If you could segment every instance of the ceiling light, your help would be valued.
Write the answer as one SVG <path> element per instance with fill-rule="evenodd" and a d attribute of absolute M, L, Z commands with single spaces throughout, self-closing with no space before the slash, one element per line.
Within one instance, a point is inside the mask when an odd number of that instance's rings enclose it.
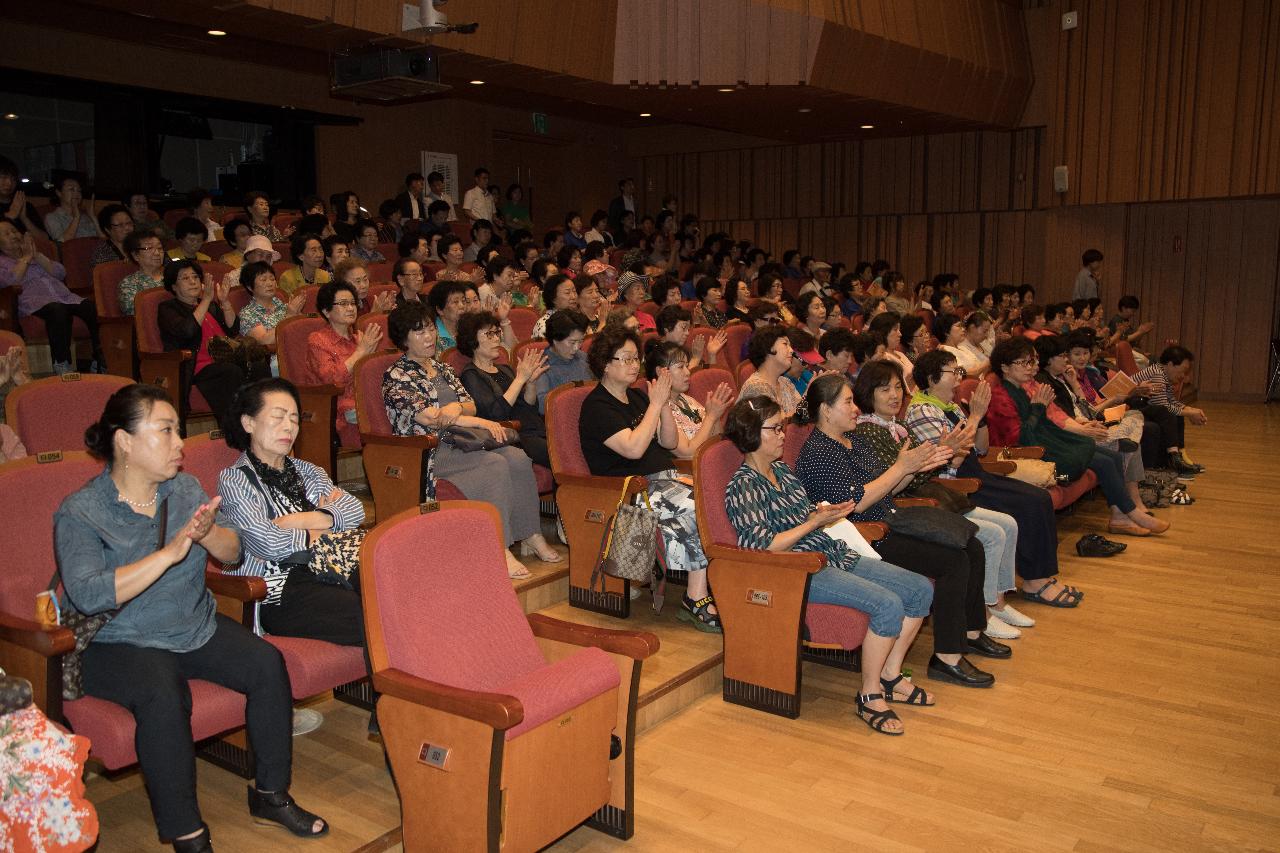
<path fill-rule="evenodd" d="M 469 81 L 470 85 L 475 85 L 477 86 L 485 84 L 485 81 L 476 79 L 478 80 L 473 80 Z"/>
<path fill-rule="evenodd" d="M 20 179 L 20 183 L 26 184 L 25 183 L 30 183 L 30 178 L 24 177 Z"/>
<path fill-rule="evenodd" d="M 869 124 L 862 124 L 864 125 L 860 125 L 860 128 L 865 130 L 868 129 L 873 129 L 875 125 Z"/>
<path fill-rule="evenodd" d="M 226 36 L 228 34 L 224 31 L 215 29 L 207 30 L 207 34 L 211 36 L 218 37 Z"/>
<path fill-rule="evenodd" d="M 811 108 L 806 107 L 798 108 L 798 112 L 803 113 L 807 113 L 811 112 Z"/>
<path fill-rule="evenodd" d="M 733 92 L 735 88 L 731 87 L 720 87 L 716 91 L 723 93 Z"/>
<path fill-rule="evenodd" d="M 648 112 L 643 112 L 638 115 L 643 118 L 651 117 L 652 114 Z"/>
<path fill-rule="evenodd" d="M 15 120 L 19 118 L 18 114 L 12 113 L 6 113 L 3 117 L 7 120 Z"/>

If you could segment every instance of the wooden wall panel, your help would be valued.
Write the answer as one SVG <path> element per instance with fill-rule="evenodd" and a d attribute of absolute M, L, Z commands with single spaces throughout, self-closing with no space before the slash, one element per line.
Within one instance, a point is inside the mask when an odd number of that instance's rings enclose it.
<path fill-rule="evenodd" d="M 1069 9 L 1079 12 L 1080 27 L 1069 32 L 1045 25 L 1041 9 L 1027 14 L 1037 24 L 1028 28 L 1037 62 L 1036 92 L 1030 98 L 1037 121 L 1048 103 L 1047 148 L 1039 168 L 1041 181 L 1049 186 L 1054 165 L 1067 165 L 1071 171 L 1071 187 L 1065 195 L 1046 194 L 1045 203 L 1056 206 L 1280 194 L 1280 3 L 1270 0 L 1049 0 L 1053 20 Z"/>

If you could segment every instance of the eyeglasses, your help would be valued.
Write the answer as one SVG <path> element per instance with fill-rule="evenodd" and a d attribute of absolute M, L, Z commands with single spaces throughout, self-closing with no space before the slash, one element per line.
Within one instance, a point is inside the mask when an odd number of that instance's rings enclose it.
<path fill-rule="evenodd" d="M 493 339 L 501 339 L 501 331 L 494 328 L 490 328 L 481 332 L 480 335 L 486 338 Z"/>
<path fill-rule="evenodd" d="M 354 307 L 358 304 L 352 300 L 336 300 L 333 304 L 334 307 Z"/>
<path fill-rule="evenodd" d="M 1012 362 L 1012 365 L 1026 367 L 1038 367 L 1038 360 L 1030 358 L 1024 358 Z"/>
<path fill-rule="evenodd" d="M 954 374 L 957 379 L 962 379 L 967 375 L 967 371 L 962 366 L 957 366 L 953 368 L 939 371 L 944 374 Z"/>
<path fill-rule="evenodd" d="M 773 432 L 776 436 L 781 436 L 785 434 L 785 425 L 781 423 L 771 426 L 765 425 L 761 427 L 762 432 Z"/>
<path fill-rule="evenodd" d="M 639 363 L 640 359 L 635 356 L 615 356 L 610 360 L 619 362 L 626 366 L 628 366 Z"/>

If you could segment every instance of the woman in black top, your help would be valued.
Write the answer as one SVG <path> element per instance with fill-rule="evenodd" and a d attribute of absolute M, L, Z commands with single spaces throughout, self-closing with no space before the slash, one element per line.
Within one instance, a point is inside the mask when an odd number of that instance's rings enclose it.
<path fill-rule="evenodd" d="M 465 313 L 459 321 L 456 341 L 459 352 L 473 360 L 460 374 L 460 379 L 476 405 L 477 416 L 495 421 L 517 420 L 520 424 L 520 443 L 526 454 L 537 464 L 550 468 L 545 424 L 537 406 L 536 380 L 548 370 L 546 350 L 528 348 L 514 370 L 510 365 L 496 363 L 502 347 L 502 329 L 497 316 L 488 311 Z"/>
<path fill-rule="evenodd" d="M 183 260 L 166 265 L 164 273 L 164 287 L 176 297 L 158 306 L 157 322 L 165 351 L 189 350 L 195 354 L 194 359 L 184 363 L 181 394 L 185 394 L 193 381 L 207 401 L 221 429 L 235 392 L 246 380 L 246 374 L 240 366 L 228 361 L 214 361 L 209 352 L 210 341 L 216 338 L 233 338 L 239 335 L 239 318 L 229 299 L 230 285 L 226 282 L 215 283 L 211 274 L 205 274 L 197 261 Z"/>
<path fill-rule="evenodd" d="M 584 458 L 592 474 L 623 477 L 633 475 L 648 477 L 650 504 L 657 515 L 662 534 L 667 568 L 688 571 L 688 591 L 676 615 L 702 631 L 720 633 L 721 628 L 706 578 L 707 560 L 702 550 L 696 523 L 691 479 L 676 473 L 673 452 L 679 440 L 673 419 L 661 417 L 671 394 L 671 376 L 664 368 L 648 386 L 648 394 L 631 387 L 641 371 L 640 339 L 632 330 L 611 325 L 594 338 L 588 356 L 590 367 L 600 381 L 584 400 L 579 420 L 579 430 Z"/>

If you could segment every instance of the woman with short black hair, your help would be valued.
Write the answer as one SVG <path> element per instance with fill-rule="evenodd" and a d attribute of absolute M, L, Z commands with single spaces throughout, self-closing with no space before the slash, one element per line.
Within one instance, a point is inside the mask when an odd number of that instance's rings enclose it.
<path fill-rule="evenodd" d="M 354 329 L 359 307 L 359 295 L 355 287 L 347 283 L 330 281 L 319 289 L 316 300 L 317 311 L 328 322 L 324 329 L 309 333 L 307 341 L 307 366 L 317 382 L 339 386 L 343 390 L 336 402 L 335 428 L 344 447 L 360 448 L 360 441 L 355 408 L 355 367 L 360 359 L 376 351 L 382 339 L 382 327 L 376 323 L 369 323 L 364 330 Z"/>

